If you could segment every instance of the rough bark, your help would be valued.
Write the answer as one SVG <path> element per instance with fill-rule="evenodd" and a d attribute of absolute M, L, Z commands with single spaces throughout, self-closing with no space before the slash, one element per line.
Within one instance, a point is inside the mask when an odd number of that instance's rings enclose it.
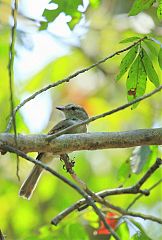
<path fill-rule="evenodd" d="M 157 128 L 153 129 L 142 129 L 130 131 L 120 132 L 97 132 L 78 134 L 69 134 L 63 135 L 54 139 L 50 141 L 47 140 L 47 135 L 40 135 L 36 134 L 30 135 L 25 135 L 19 134 L 17 137 L 17 147 L 22 151 L 26 153 L 31 152 L 52 152 L 56 154 L 68 153 L 73 151 L 84 150 L 96 150 L 100 149 L 121 148 L 126 148 L 145 145 L 162 145 L 162 128 Z M 14 138 L 14 134 L 2 133 L 0 135 L 0 148 L 1 150 L 3 145 L 7 144 L 11 146 L 16 147 Z"/>

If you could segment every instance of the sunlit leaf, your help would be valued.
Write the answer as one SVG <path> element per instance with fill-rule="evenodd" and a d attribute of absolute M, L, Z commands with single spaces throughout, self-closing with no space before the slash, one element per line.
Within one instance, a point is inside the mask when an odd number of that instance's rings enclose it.
<path fill-rule="evenodd" d="M 148 146 L 139 146 L 135 148 L 130 159 L 131 168 L 133 173 L 137 173 L 141 172 L 142 169 L 149 157 L 151 153 L 150 147 Z"/>
<path fill-rule="evenodd" d="M 123 182 L 124 181 L 129 177 L 131 171 L 129 161 L 128 160 L 123 163 L 122 164 L 119 169 L 117 174 L 117 178 L 118 180 Z"/>
<path fill-rule="evenodd" d="M 81 18 L 82 14 L 81 13 L 78 9 L 79 6 L 84 4 L 82 0 L 77 0 L 73 1 L 69 0 L 62 0 L 64 1 L 58 0 L 53 0 L 49 2 L 52 3 L 57 4 L 57 8 L 53 9 L 45 9 L 43 13 L 43 15 L 46 19 L 48 23 L 52 22 L 62 13 L 66 13 L 64 14 L 71 17 L 71 20 L 69 20 L 68 24 L 71 29 L 73 29 L 76 24 L 78 23 Z M 40 30 L 43 30 L 47 28 L 48 24 L 41 22 Z"/>
<path fill-rule="evenodd" d="M 159 154 L 158 146 L 156 145 L 154 146 L 149 146 L 151 152 L 150 153 L 148 156 L 148 158 L 145 162 L 141 170 L 141 171 L 146 172 L 153 164 L 156 160 Z"/>
<path fill-rule="evenodd" d="M 92 7 L 98 7 L 101 2 L 101 0 L 90 0 L 89 2 Z"/>
<path fill-rule="evenodd" d="M 73 30 L 73 29 L 78 22 L 80 21 L 82 14 L 81 13 L 77 11 L 77 12 L 74 13 L 72 17 L 72 18 L 68 23 L 70 29 Z"/>
<path fill-rule="evenodd" d="M 121 43 L 127 43 L 136 41 L 140 39 L 139 37 L 135 36 L 134 37 L 130 37 L 122 40 L 122 41 L 119 42 Z"/>
<path fill-rule="evenodd" d="M 124 221 L 117 227 L 116 232 L 121 239 L 129 239 L 130 238 L 129 229 L 126 222 Z"/>
<path fill-rule="evenodd" d="M 132 63 L 136 56 L 138 50 L 138 46 L 137 45 L 133 47 L 129 50 L 129 51 L 124 57 L 121 62 L 120 67 L 120 71 L 116 78 L 116 80 L 119 80 L 126 72 Z"/>
<path fill-rule="evenodd" d="M 155 86 L 156 87 L 160 86 L 159 85 L 159 78 L 155 70 L 151 60 L 144 49 L 143 50 L 143 58 L 142 58 L 145 69 L 149 79 Z"/>
<path fill-rule="evenodd" d="M 149 39 L 145 39 L 142 44 L 142 45 L 147 52 L 149 52 L 149 54 L 153 56 L 155 58 L 157 58 L 158 53 L 158 49 L 157 44 L 154 43 L 156 42 L 154 42 Z"/>
<path fill-rule="evenodd" d="M 39 30 L 46 30 L 48 26 L 48 22 L 41 21 L 41 22 Z"/>
<path fill-rule="evenodd" d="M 142 11 L 147 9 L 156 1 L 154 0 L 136 0 L 133 5 L 129 13 L 129 16 L 133 16 L 136 15 Z"/>
<path fill-rule="evenodd" d="M 157 16 L 160 21 L 162 20 L 162 0 L 159 0 L 158 2 L 159 4 L 157 10 Z"/>
<path fill-rule="evenodd" d="M 136 228 L 137 229 L 136 233 L 132 236 L 131 240 L 152 240 L 145 232 L 142 226 L 137 222 L 133 220 L 130 220 L 131 224 L 135 225 L 134 226 L 134 230 Z"/>
<path fill-rule="evenodd" d="M 129 70 L 126 84 L 127 88 L 127 95 L 128 101 L 132 101 L 132 100 L 141 96 L 145 93 L 146 87 L 147 76 L 146 73 L 143 63 L 142 64 L 140 53 L 134 62 L 131 66 Z M 132 106 L 132 109 L 136 107 L 139 103 L 137 103 Z"/>
<path fill-rule="evenodd" d="M 151 151 L 150 159 L 151 165 L 154 160 L 155 162 L 155 160 L 158 156 L 158 146 L 156 145 L 152 145 L 154 146 L 149 146 Z"/>
<path fill-rule="evenodd" d="M 151 240 L 151 238 L 149 238 L 146 234 L 139 232 L 138 232 L 130 239 L 133 240 Z"/>
<path fill-rule="evenodd" d="M 162 70 L 162 46 L 159 51 L 158 58 L 159 65 Z"/>

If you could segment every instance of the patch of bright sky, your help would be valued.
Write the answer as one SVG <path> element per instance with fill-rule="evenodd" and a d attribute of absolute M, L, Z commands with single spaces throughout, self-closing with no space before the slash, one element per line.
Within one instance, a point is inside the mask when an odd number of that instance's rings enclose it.
<path fill-rule="evenodd" d="M 26 30 L 29 32 L 28 37 L 28 43 L 32 46 L 31 50 L 19 45 L 17 58 L 15 58 L 15 78 L 18 84 L 23 82 L 35 74 L 47 64 L 54 59 L 64 55 L 68 53 L 70 49 L 69 45 L 79 45 L 79 38 L 87 31 L 85 29 L 79 26 L 75 28 L 75 31 L 71 32 L 67 24 L 67 19 L 68 17 L 63 14 L 59 14 L 61 15 L 52 23 L 50 25 L 48 29 L 48 33 L 45 31 L 37 31 L 35 23 L 24 19 L 24 24 L 22 20 L 18 24 L 19 29 Z M 50 93 L 47 91 L 46 93 L 41 95 L 28 103 L 20 110 L 23 116 L 25 121 L 31 132 L 40 132 L 46 126 L 49 119 L 50 114 L 52 110 Z M 24 15 L 37 20 L 41 20 L 42 16 L 43 10 L 48 6 L 49 0 L 21 0 L 19 3 L 19 11 L 23 13 Z M 84 0 L 84 7 L 88 6 L 88 0 Z M 21 101 L 28 96 L 28 92 L 22 97 Z M 55 5 L 51 5 L 51 7 L 55 7 Z M 83 18 L 83 24 L 85 21 Z"/>
<path fill-rule="evenodd" d="M 67 21 L 69 17 L 64 14 L 60 14 L 53 23 L 49 24 L 48 31 L 36 31 L 36 24 L 32 23 L 28 20 L 24 21 L 24 27 L 23 25 L 23 21 L 19 21 L 18 27 L 21 29 L 28 27 L 27 31 L 31 33 L 28 34 L 30 45 L 33 45 L 31 51 L 23 47 L 19 46 L 18 57 L 19 58 L 15 59 L 16 77 L 20 81 L 26 79 L 35 74 L 44 66 L 53 59 L 68 53 L 70 45 L 75 45 L 73 46 L 79 45 L 79 37 L 83 35 L 86 30 L 81 27 L 77 27 L 72 33 L 67 25 Z M 46 7 L 51 6 L 47 4 L 50 1 L 44 0 L 35 1 L 29 0 L 21 0 L 20 2 L 19 9 L 24 15 L 37 20 L 41 20 L 43 11 Z M 87 6 L 87 3 L 84 5 Z"/>
<path fill-rule="evenodd" d="M 30 101 L 21 108 L 21 110 L 20 110 L 27 125 L 32 133 L 40 132 L 48 123 L 50 115 L 50 113 L 52 110 L 52 104 L 50 96 L 48 92 L 46 92 L 40 95 L 36 98 Z M 27 98 L 30 95 L 24 94 L 22 100 Z"/>

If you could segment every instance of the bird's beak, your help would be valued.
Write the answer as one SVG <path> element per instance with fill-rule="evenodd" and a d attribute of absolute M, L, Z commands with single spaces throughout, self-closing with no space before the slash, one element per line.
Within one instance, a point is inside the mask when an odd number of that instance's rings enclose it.
<path fill-rule="evenodd" d="M 58 106 L 55 108 L 61 111 L 64 111 L 65 109 L 65 107 L 63 106 Z"/>

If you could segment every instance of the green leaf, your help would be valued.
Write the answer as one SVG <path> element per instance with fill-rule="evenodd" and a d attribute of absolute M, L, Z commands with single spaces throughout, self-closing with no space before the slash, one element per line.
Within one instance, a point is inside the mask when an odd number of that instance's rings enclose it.
<path fill-rule="evenodd" d="M 64 14 L 71 17 L 71 19 L 68 23 L 69 26 L 72 30 L 77 23 L 78 23 L 81 18 L 82 14 L 81 13 L 78 9 L 79 6 L 84 4 L 82 0 L 74 0 L 76 1 L 68 0 L 53 0 L 49 3 L 53 3 L 58 5 L 59 6 L 55 9 L 49 10 L 50 9 L 45 9 L 43 13 L 43 15 L 46 19 L 47 20 L 47 24 L 46 24 L 43 22 L 41 22 L 40 30 L 43 30 L 47 28 L 49 22 L 53 22 L 60 14 L 61 13 L 66 13 Z"/>
<path fill-rule="evenodd" d="M 151 151 L 150 155 L 148 156 L 148 160 L 146 161 L 143 167 L 143 172 L 146 172 L 153 164 L 156 160 L 159 154 L 158 147 L 159 146 L 149 146 L 149 147 Z"/>
<path fill-rule="evenodd" d="M 157 42 L 155 45 L 155 42 L 149 39 L 145 39 L 142 44 L 144 49 L 147 51 L 145 52 L 150 52 L 148 53 L 152 56 L 150 57 L 157 58 L 158 53 L 158 49 Z"/>
<path fill-rule="evenodd" d="M 78 22 L 80 21 L 82 14 L 79 12 L 75 12 L 72 17 L 71 21 L 68 22 L 68 25 L 71 30 L 73 30 L 73 29 Z"/>
<path fill-rule="evenodd" d="M 151 164 L 155 161 L 158 156 L 158 146 L 156 145 L 151 145 L 150 147 L 151 153 L 150 160 Z"/>
<path fill-rule="evenodd" d="M 135 148 L 133 152 L 131 157 L 130 158 L 131 168 L 133 173 L 140 173 L 144 166 L 146 162 L 147 161 L 148 161 L 151 154 L 151 151 L 149 146 L 139 146 Z"/>
<path fill-rule="evenodd" d="M 120 181 L 124 182 L 129 176 L 131 171 L 129 161 L 127 160 L 123 163 L 122 163 L 118 171 L 117 175 L 117 179 Z"/>
<path fill-rule="evenodd" d="M 133 42 L 140 39 L 139 37 L 133 36 L 135 37 L 130 37 L 122 40 L 122 41 L 119 42 L 121 43 L 126 43 Z"/>
<path fill-rule="evenodd" d="M 90 0 L 89 2 L 92 7 L 94 7 L 94 8 L 99 6 L 101 2 L 101 0 Z"/>
<path fill-rule="evenodd" d="M 158 58 L 158 62 L 161 69 L 162 69 L 162 46 L 159 51 Z"/>
<path fill-rule="evenodd" d="M 40 32 L 42 30 L 46 30 L 48 26 L 48 22 L 41 21 L 41 24 L 39 28 Z"/>
<path fill-rule="evenodd" d="M 132 236 L 131 240 L 152 240 L 145 232 L 142 226 L 137 222 L 133 220 L 129 220 L 131 221 L 129 222 L 135 226 L 135 229 L 136 227 L 138 231 L 136 231 L 136 233 Z"/>
<path fill-rule="evenodd" d="M 138 50 L 138 46 L 137 45 L 133 47 L 132 47 L 124 57 L 121 62 L 120 67 L 120 71 L 116 78 L 116 80 L 119 80 L 126 72 L 134 60 L 136 56 Z"/>
<path fill-rule="evenodd" d="M 146 234 L 139 232 L 138 232 L 130 239 L 133 240 L 151 240 L 151 238 L 149 238 Z"/>
<path fill-rule="evenodd" d="M 142 11 L 147 9 L 156 1 L 154 0 L 136 0 L 133 5 L 129 13 L 129 16 L 133 16 L 136 15 Z"/>
<path fill-rule="evenodd" d="M 160 21 L 162 20 L 162 0 L 159 0 L 159 4 L 157 10 L 157 16 Z"/>
<path fill-rule="evenodd" d="M 131 64 L 130 70 L 129 70 L 126 84 L 127 88 L 127 97 L 129 102 L 136 98 L 140 97 L 141 96 L 145 93 L 146 87 L 147 76 L 146 73 L 143 63 L 141 59 L 141 55 L 139 54 L 138 56 L 132 65 Z M 132 109 L 136 107 L 139 103 L 137 103 L 132 106 Z"/>
<path fill-rule="evenodd" d="M 159 78 L 155 70 L 150 58 L 149 57 L 144 49 L 142 50 L 143 54 L 143 58 L 142 58 L 145 69 L 149 79 L 155 86 L 156 87 L 160 86 L 159 85 Z"/>
<path fill-rule="evenodd" d="M 130 238 L 129 229 L 127 223 L 124 221 L 117 227 L 116 232 L 121 239 L 129 239 Z"/>

